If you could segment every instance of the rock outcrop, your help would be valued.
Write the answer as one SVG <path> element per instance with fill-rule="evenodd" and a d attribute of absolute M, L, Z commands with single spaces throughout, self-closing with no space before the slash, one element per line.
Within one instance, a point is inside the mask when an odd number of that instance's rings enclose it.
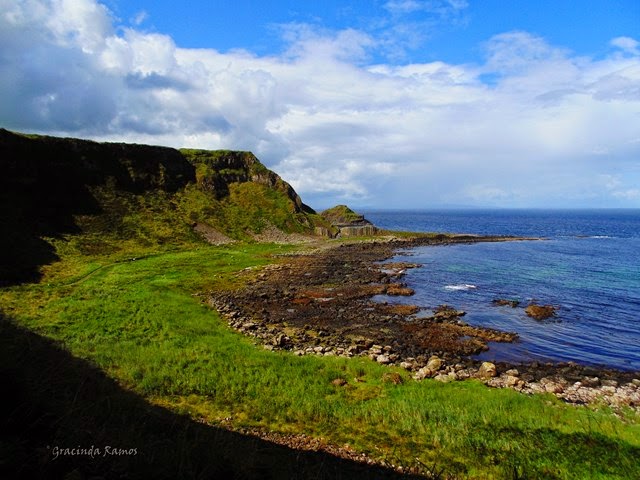
<path fill-rule="evenodd" d="M 339 205 L 324 211 L 320 215 L 331 224 L 335 231 L 332 236 L 352 237 L 355 236 L 371 236 L 376 234 L 379 230 L 370 221 L 366 220 L 364 216 L 355 212 L 345 205 Z"/>
<path fill-rule="evenodd" d="M 213 193 L 219 199 L 226 197 L 229 193 L 229 184 L 251 182 L 263 185 L 280 192 L 287 196 L 292 202 L 295 213 L 316 213 L 313 209 L 303 203 L 301 198 L 295 191 L 291 185 L 286 182 L 278 175 L 266 167 L 257 159 L 253 153 L 245 151 L 181 149 L 180 153 L 197 167 L 197 183 L 203 188 Z"/>
<path fill-rule="evenodd" d="M 549 305 L 543 305 L 531 304 L 525 308 L 525 313 L 536 320 L 544 320 L 555 316 L 556 307 Z"/>

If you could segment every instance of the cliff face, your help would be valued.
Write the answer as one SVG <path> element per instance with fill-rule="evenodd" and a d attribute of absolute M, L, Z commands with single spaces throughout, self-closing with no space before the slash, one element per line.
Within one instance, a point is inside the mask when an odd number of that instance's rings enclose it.
<path fill-rule="evenodd" d="M 303 203 L 301 198 L 290 185 L 274 172 L 268 169 L 250 152 L 222 150 L 215 151 L 203 150 L 182 149 L 181 153 L 197 167 L 197 181 L 201 187 L 212 192 L 219 200 L 229 195 L 229 185 L 235 183 L 253 182 L 281 192 L 293 202 L 295 213 L 308 213 L 315 214 L 315 211 Z"/>
<path fill-rule="evenodd" d="M 304 203 L 290 185 L 263 165 L 251 152 L 184 150 L 153 146 L 116 143 L 100 143 L 83 140 L 19 134 L 0 129 L 0 224 L 3 234 L 0 238 L 0 285 L 37 278 L 40 266 L 57 259 L 54 239 L 63 238 L 83 253 L 100 254 L 117 251 L 122 241 L 146 246 L 200 241 L 199 230 L 217 231 L 233 239 L 251 239 L 265 228 L 276 228 L 286 232 L 313 234 L 315 227 L 327 223 Z"/>
<path fill-rule="evenodd" d="M 19 185 L 37 186 L 42 193 L 59 188 L 63 198 L 64 190 L 70 186 L 83 185 L 87 186 L 104 184 L 113 180 L 115 188 L 137 193 L 153 189 L 160 189 L 170 192 L 174 192 L 188 183 L 195 181 L 195 169 L 179 151 L 170 148 L 153 146 L 116 143 L 98 143 L 84 140 L 39 136 L 26 136 L 0 129 L 0 154 L 2 158 L 3 187 L 8 188 L 15 188 Z"/>

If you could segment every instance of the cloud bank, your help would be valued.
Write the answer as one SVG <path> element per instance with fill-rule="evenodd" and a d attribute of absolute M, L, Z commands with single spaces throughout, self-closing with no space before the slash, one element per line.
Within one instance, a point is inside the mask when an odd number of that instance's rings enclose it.
<path fill-rule="evenodd" d="M 303 23 L 281 26 L 288 47 L 278 55 L 258 56 L 250 52 L 180 48 L 169 36 L 140 30 L 140 18 L 123 27 L 105 6 L 93 0 L 0 0 L 0 126 L 16 130 L 107 140 L 214 149 L 221 148 L 250 150 L 289 181 L 312 206 L 323 207 L 338 202 L 377 207 L 426 207 L 444 204 L 519 206 L 640 206 L 640 42 L 630 37 L 612 38 L 607 55 L 597 59 L 578 56 L 525 31 L 511 31 L 494 36 L 483 43 L 484 61 L 476 64 L 370 62 L 380 51 L 388 52 L 401 15 L 425 7 L 441 16 L 457 15 L 466 8 L 466 1 L 389 1 L 385 6 L 395 20 L 385 32 L 351 29 L 328 31 Z"/>

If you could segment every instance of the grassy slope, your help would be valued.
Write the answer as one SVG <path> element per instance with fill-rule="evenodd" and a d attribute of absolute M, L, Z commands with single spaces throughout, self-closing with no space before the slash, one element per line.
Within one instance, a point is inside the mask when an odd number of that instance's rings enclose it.
<path fill-rule="evenodd" d="M 153 402 L 216 425 L 227 419 L 236 427 L 259 427 L 286 433 L 305 433 L 350 446 L 395 464 L 435 466 L 434 470 L 471 478 L 632 478 L 640 476 L 640 422 L 632 413 L 622 420 L 605 411 L 565 406 L 548 396 L 527 397 L 511 391 L 492 390 L 472 381 L 445 385 L 433 381 L 415 382 L 399 371 L 406 381 L 399 385 L 383 380 L 389 369 L 363 359 L 296 357 L 289 354 L 268 352 L 229 330 L 194 293 L 235 284 L 237 271 L 274 261 L 270 255 L 292 248 L 272 245 L 241 244 L 230 247 L 156 245 L 146 250 L 139 243 L 107 256 L 81 256 L 70 243 L 54 241 L 63 260 L 46 268 L 41 283 L 0 289 L 0 302 L 6 314 L 35 332 L 62 342 L 74 356 L 90 360 L 122 384 Z M 339 376 L 349 382 L 342 388 L 330 382 Z"/>

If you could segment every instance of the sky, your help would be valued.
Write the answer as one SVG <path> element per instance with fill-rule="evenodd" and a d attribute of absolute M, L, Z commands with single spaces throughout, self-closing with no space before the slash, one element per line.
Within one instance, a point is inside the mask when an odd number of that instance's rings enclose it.
<path fill-rule="evenodd" d="M 0 0 L 0 127 L 17 131 L 111 141 L 195 148 L 250 150 L 294 187 L 306 203 L 319 210 L 343 202 L 355 208 L 425 208 L 446 206 L 571 208 L 640 207 L 640 2 L 634 0 L 431 0 L 272 1 L 58 0 Z"/>

